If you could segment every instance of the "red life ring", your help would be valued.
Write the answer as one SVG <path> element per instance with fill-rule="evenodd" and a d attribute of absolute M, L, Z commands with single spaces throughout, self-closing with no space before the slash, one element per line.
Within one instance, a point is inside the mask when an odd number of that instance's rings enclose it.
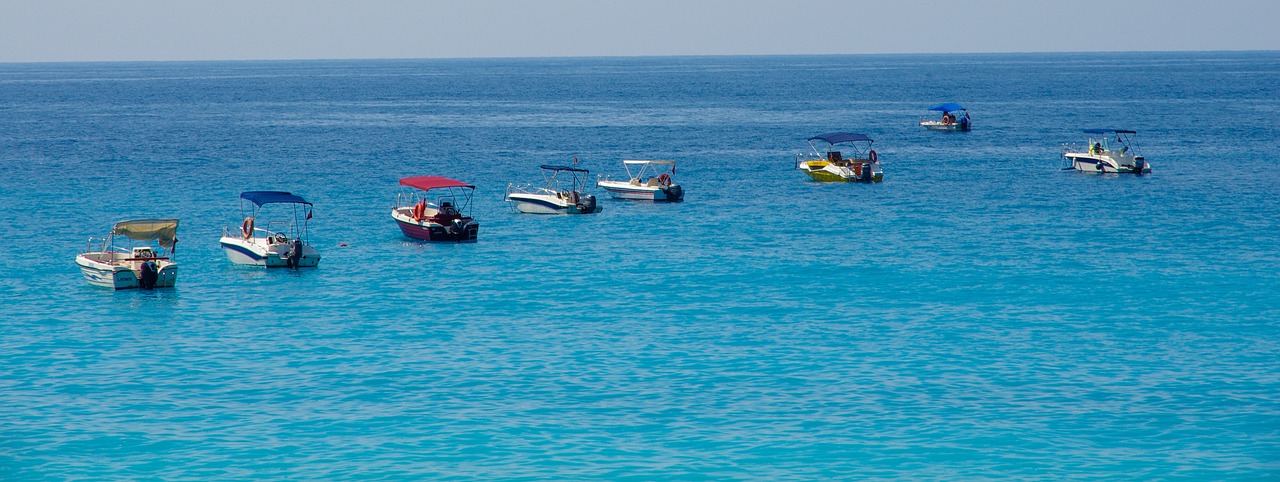
<path fill-rule="evenodd" d="M 248 239 L 252 237 L 252 235 L 254 228 L 254 217 L 246 217 L 242 224 L 242 235 L 244 239 Z"/>
<path fill-rule="evenodd" d="M 670 177 L 667 173 L 662 173 L 658 178 L 659 184 L 666 186 L 670 186 L 672 182 Z"/>
<path fill-rule="evenodd" d="M 878 161 L 878 155 L 874 149 L 870 149 L 868 153 L 868 159 L 870 163 L 877 163 Z"/>
<path fill-rule="evenodd" d="M 416 222 L 420 222 L 424 218 L 425 212 L 425 201 L 419 201 L 413 208 L 412 212 L 413 220 Z"/>

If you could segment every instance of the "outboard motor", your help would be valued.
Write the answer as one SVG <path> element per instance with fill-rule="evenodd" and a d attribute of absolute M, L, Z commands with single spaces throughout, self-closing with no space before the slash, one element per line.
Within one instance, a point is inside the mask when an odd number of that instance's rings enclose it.
<path fill-rule="evenodd" d="M 287 266 L 290 268 L 297 268 L 303 256 L 303 244 L 300 239 L 294 239 L 290 249 L 287 253 Z"/>
<path fill-rule="evenodd" d="M 595 195 L 586 194 L 579 197 L 579 202 L 576 206 L 580 213 L 594 213 L 596 209 L 597 204 Z"/>
<path fill-rule="evenodd" d="M 452 220 L 450 225 L 446 227 L 446 230 L 450 236 L 458 240 L 467 240 L 466 227 L 463 219 L 458 218 Z"/>
<path fill-rule="evenodd" d="M 153 289 L 158 279 L 158 267 L 154 261 L 146 261 L 140 265 L 139 287 L 148 290 Z"/>
<path fill-rule="evenodd" d="M 682 187 L 676 184 L 672 184 L 672 185 L 662 189 L 667 201 L 681 201 L 683 194 Z"/>
<path fill-rule="evenodd" d="M 1141 158 L 1136 158 L 1134 166 L 1134 173 L 1141 176 L 1144 172 L 1147 166 L 1145 159 Z"/>
<path fill-rule="evenodd" d="M 873 181 L 873 169 L 872 164 L 863 164 L 861 171 L 861 175 L 857 178 L 859 182 L 866 182 L 868 183 Z"/>

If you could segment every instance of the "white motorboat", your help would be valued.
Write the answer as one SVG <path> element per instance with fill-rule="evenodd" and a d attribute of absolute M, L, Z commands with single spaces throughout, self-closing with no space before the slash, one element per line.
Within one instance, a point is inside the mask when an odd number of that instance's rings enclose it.
<path fill-rule="evenodd" d="M 245 200 L 253 204 L 249 216 L 244 219 L 239 229 L 224 227 L 220 243 L 229 259 L 237 264 L 269 267 L 308 268 L 318 266 L 321 256 L 309 243 L 308 221 L 312 218 L 312 204 L 301 197 L 288 192 L 270 191 L 248 191 L 240 194 L 242 209 Z M 283 204 L 291 207 L 291 219 L 274 219 L 266 220 L 261 217 L 264 206 L 269 204 Z M 272 211 L 275 216 L 279 211 Z"/>
<path fill-rule="evenodd" d="M 870 147 L 875 141 L 863 134 L 842 132 L 834 132 L 808 138 L 811 151 L 808 155 L 796 154 L 796 168 L 808 174 L 814 181 L 825 182 L 882 182 L 883 174 L 876 151 Z M 818 148 L 813 141 L 824 141 L 827 145 L 825 151 Z M 849 146 L 849 153 L 842 152 L 840 146 Z"/>
<path fill-rule="evenodd" d="M 1146 174 L 1151 172 L 1151 166 L 1139 152 L 1133 140 L 1136 131 L 1124 129 L 1087 129 L 1083 131 L 1089 135 L 1087 148 L 1069 145 L 1063 145 L 1063 170 L 1075 170 L 1081 172 Z M 1114 133 L 1114 140 L 1109 140 Z"/>
<path fill-rule="evenodd" d="M 608 192 L 614 199 L 621 199 L 642 200 L 660 202 L 675 202 L 683 200 L 683 190 L 682 186 L 673 182 L 672 178 L 675 173 L 675 160 L 624 160 L 623 163 L 628 175 L 626 180 L 612 180 L 606 177 L 599 180 L 597 185 Z"/>
<path fill-rule="evenodd" d="M 477 242 L 479 223 L 470 216 L 470 208 L 475 186 L 452 179 L 439 176 L 417 176 L 400 179 L 399 183 L 404 186 L 415 188 L 423 192 L 413 191 L 399 194 L 391 214 L 404 235 L 417 240 L 432 241 Z M 428 195 L 439 195 L 433 203 L 427 200 Z"/>
<path fill-rule="evenodd" d="M 105 238 L 90 237 L 86 251 L 77 256 L 75 260 L 87 282 L 93 285 L 116 289 L 140 288 L 145 289 L 171 287 L 175 285 L 178 266 L 173 257 L 177 240 L 176 235 L 178 219 L 139 219 L 117 222 Z M 131 240 L 128 247 L 115 244 L 121 237 Z M 97 251 L 92 250 L 96 241 L 102 241 Z M 147 244 L 140 246 L 134 246 L 132 241 L 140 241 Z M 153 241 L 160 246 L 151 246 Z"/>
<path fill-rule="evenodd" d="M 505 197 L 506 201 L 512 203 L 513 207 L 520 212 L 534 214 L 587 214 L 600 212 L 601 208 L 598 204 L 595 196 L 584 192 L 589 170 L 566 166 L 541 165 L 546 187 L 527 185 L 520 186 L 509 184 Z M 567 181 L 559 177 L 566 173 L 571 178 Z M 568 189 L 562 188 L 562 184 L 568 184 Z"/>
<path fill-rule="evenodd" d="M 938 111 L 943 112 L 942 118 L 939 120 L 921 118 L 920 125 L 929 130 L 940 131 L 959 131 L 966 132 L 971 130 L 971 120 L 966 108 L 956 103 L 945 103 L 930 108 L 929 111 Z"/>

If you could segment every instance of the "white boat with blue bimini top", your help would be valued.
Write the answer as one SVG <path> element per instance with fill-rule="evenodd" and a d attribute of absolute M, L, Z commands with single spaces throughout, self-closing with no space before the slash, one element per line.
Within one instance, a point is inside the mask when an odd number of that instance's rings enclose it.
<path fill-rule="evenodd" d="M 220 242 L 229 260 L 237 264 L 261 266 L 271 268 L 283 267 L 294 268 L 308 268 L 318 266 L 321 256 L 309 243 L 308 221 L 312 218 L 312 204 L 301 197 L 288 192 L 274 191 L 250 191 L 241 193 L 240 197 L 243 211 L 245 200 L 253 205 L 238 231 L 234 228 L 224 228 Z M 292 220 L 283 219 L 261 220 L 264 205 L 286 204 L 291 207 Z"/>
<path fill-rule="evenodd" d="M 1125 129 L 1104 128 L 1106 129 L 1087 129 L 1082 132 L 1089 135 L 1087 148 L 1063 144 L 1063 170 L 1075 170 L 1080 172 L 1145 174 L 1151 172 L 1151 164 L 1139 153 L 1133 138 L 1137 131 Z"/>
<path fill-rule="evenodd" d="M 925 119 L 921 118 L 920 125 L 929 130 L 938 131 L 955 131 L 966 132 L 971 130 L 971 120 L 966 108 L 956 103 L 949 102 L 932 107 L 928 110 L 944 112 L 940 120 Z"/>
<path fill-rule="evenodd" d="M 623 164 L 628 174 L 627 180 L 612 180 L 607 177 L 600 179 L 597 185 L 608 192 L 614 199 L 621 199 L 642 200 L 660 202 L 675 202 L 683 200 L 683 190 L 682 186 L 673 182 L 673 177 L 675 173 L 675 160 L 624 160 Z"/>
<path fill-rule="evenodd" d="M 877 152 L 871 146 L 875 141 L 863 133 L 833 132 L 812 137 L 807 140 L 811 150 L 808 155 L 796 154 L 796 168 L 808 174 L 814 181 L 825 182 L 880 182 L 884 179 Z M 820 150 L 813 141 L 824 141 L 827 145 L 826 151 Z M 849 146 L 849 153 L 841 151 L 841 146 Z"/>
<path fill-rule="evenodd" d="M 595 196 L 584 192 L 589 174 L 588 170 L 568 166 L 540 165 L 545 181 L 545 188 L 528 184 L 520 186 L 509 184 L 504 198 L 519 212 L 533 214 L 588 214 L 600 212 L 601 208 L 598 204 Z M 569 180 L 561 179 L 562 175 L 568 176 Z"/>
<path fill-rule="evenodd" d="M 86 251 L 76 257 L 75 261 L 89 284 L 115 289 L 129 289 L 136 288 L 149 289 L 175 286 L 178 264 L 173 260 L 177 239 L 178 219 L 137 219 L 117 222 L 105 238 L 90 237 Z M 116 245 L 121 237 L 130 240 L 127 247 Z M 93 247 L 97 240 L 101 241 L 100 248 L 95 251 Z M 135 240 L 146 243 L 140 246 L 133 245 Z"/>

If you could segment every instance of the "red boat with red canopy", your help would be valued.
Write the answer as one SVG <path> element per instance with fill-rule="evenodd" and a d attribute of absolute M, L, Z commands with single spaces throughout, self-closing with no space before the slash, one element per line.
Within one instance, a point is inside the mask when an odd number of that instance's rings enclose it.
<path fill-rule="evenodd" d="M 477 242 L 479 225 L 469 214 L 475 186 L 443 176 L 415 176 L 400 179 L 399 184 L 417 190 L 400 193 L 392 212 L 392 217 L 405 235 L 414 239 L 432 241 Z"/>

